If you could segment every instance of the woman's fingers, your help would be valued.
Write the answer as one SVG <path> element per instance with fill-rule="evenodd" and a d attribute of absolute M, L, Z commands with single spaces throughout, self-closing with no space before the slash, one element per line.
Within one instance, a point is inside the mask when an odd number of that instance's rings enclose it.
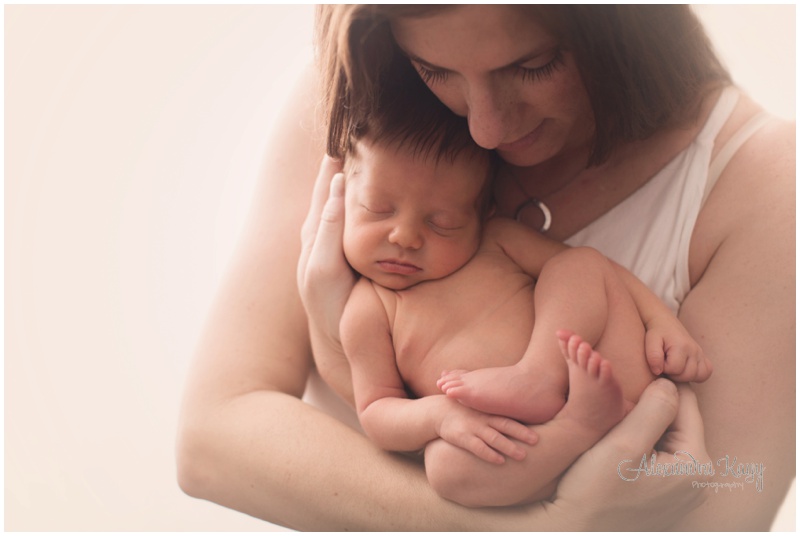
<path fill-rule="evenodd" d="M 323 160 L 313 191 L 310 209 L 302 228 L 302 249 L 297 270 L 297 278 L 300 294 L 311 324 L 320 335 L 331 341 L 339 341 L 339 325 L 347 299 L 356 281 L 356 277 L 345 258 L 343 250 L 344 216 L 344 180 L 341 162 L 326 156 Z"/>
<path fill-rule="evenodd" d="M 312 256 L 317 257 L 324 263 L 335 260 L 345 260 L 342 248 L 342 241 L 344 226 L 344 177 L 342 173 L 336 173 L 330 183 L 329 195 L 321 213 L 312 250 Z"/>
<path fill-rule="evenodd" d="M 342 163 L 326 155 L 323 159 L 313 190 L 310 208 L 301 230 L 302 250 L 298 270 L 298 278 L 302 289 L 304 282 L 307 265 L 316 241 L 324 209 L 328 205 L 333 179 L 342 169 Z"/>
<path fill-rule="evenodd" d="M 696 437 L 677 442 L 679 433 L 674 436 L 676 441 L 668 446 L 691 445 L 692 450 L 704 441 L 697 433 L 699 414 L 690 402 L 680 420 L 676 418 L 684 396 L 671 381 L 662 378 L 654 381 L 645 389 L 638 403 L 624 419 L 593 447 L 583 454 L 564 475 L 559 483 L 553 507 L 567 515 L 576 516 L 574 521 L 594 530 L 630 530 L 634 527 L 649 527 L 662 530 L 703 502 L 705 495 L 701 489 L 695 489 L 682 478 L 661 479 L 635 478 L 638 473 L 626 471 L 638 466 L 644 455 L 649 462 L 661 435 L 675 422 L 685 432 Z M 657 454 L 657 463 L 674 463 L 673 453 L 661 452 Z M 624 480 L 623 476 L 637 481 L 633 482 Z"/>
<path fill-rule="evenodd" d="M 311 202 L 307 216 L 303 226 L 304 240 L 307 234 L 314 234 L 318 228 L 321 214 L 329 195 L 330 187 L 333 177 L 338 173 L 342 171 L 342 162 L 325 155 L 320 166 L 320 169 L 313 188 Z"/>
<path fill-rule="evenodd" d="M 607 445 L 619 452 L 642 455 L 651 452 L 654 446 L 674 420 L 679 410 L 679 401 L 678 392 L 675 384 L 666 379 L 660 378 L 651 383 L 642 394 L 638 403 L 624 419 L 617 425 L 598 443 L 596 447 Z"/>
<path fill-rule="evenodd" d="M 672 454 L 679 451 L 689 452 L 696 459 L 706 462 L 708 457 L 706 450 L 703 419 L 699 409 L 696 395 L 688 384 L 679 384 L 677 388 L 679 396 L 679 406 L 676 417 L 659 444 L 659 450 Z"/>

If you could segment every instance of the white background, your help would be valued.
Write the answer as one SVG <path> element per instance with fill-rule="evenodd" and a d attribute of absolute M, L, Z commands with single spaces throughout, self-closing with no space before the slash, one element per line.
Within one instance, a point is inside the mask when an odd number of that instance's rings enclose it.
<path fill-rule="evenodd" d="M 226 6 L 5 6 L 5 529 L 42 531 L 267 530 L 280 528 L 182 494 L 175 481 L 174 438 L 183 378 L 206 311 L 246 211 L 272 121 L 299 71 L 311 60 L 312 7 Z M 788 119 L 795 116 L 795 6 L 704 6 L 698 9 L 735 79 L 771 111 Z M 794 529 L 794 495 L 779 527 Z"/>

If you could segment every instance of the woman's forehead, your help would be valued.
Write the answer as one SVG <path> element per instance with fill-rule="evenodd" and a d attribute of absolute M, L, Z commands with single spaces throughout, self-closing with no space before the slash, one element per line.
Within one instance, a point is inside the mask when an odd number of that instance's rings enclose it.
<path fill-rule="evenodd" d="M 421 60 L 431 66 L 451 69 L 462 60 L 482 65 L 491 64 L 496 68 L 511 64 L 538 52 L 544 52 L 553 45 L 553 37 L 535 17 L 531 11 L 517 6 L 505 5 L 468 5 L 442 10 L 426 16 L 401 17 L 392 21 L 392 32 L 400 48 L 413 59 Z"/>

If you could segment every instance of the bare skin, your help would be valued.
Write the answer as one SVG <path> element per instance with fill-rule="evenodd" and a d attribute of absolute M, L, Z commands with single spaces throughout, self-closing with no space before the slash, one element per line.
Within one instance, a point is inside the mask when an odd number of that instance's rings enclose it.
<path fill-rule="evenodd" d="M 341 253 L 343 206 L 341 193 L 328 194 L 338 164 L 322 160 L 323 145 L 308 126 L 315 124 L 315 82 L 311 76 L 299 83 L 268 147 L 266 165 L 238 251 L 216 301 L 194 359 L 181 416 L 178 449 L 179 481 L 185 492 L 281 525 L 308 530 L 743 530 L 767 530 L 795 474 L 794 221 L 795 179 L 795 125 L 776 121 L 749 140 L 729 164 L 702 211 L 693 232 L 688 261 L 692 287 L 679 312 L 682 321 L 715 361 L 715 380 L 698 387 L 698 394 L 661 378 L 646 389 L 636 407 L 562 476 L 553 499 L 524 507 L 470 510 L 440 498 L 431 488 L 420 465 L 380 450 L 361 434 L 299 400 L 314 364 L 344 400 L 353 401 L 349 367 L 341 352 L 335 330 L 354 281 Z M 664 131 L 649 141 L 621 147 L 608 164 L 583 176 L 548 201 L 556 217 L 551 236 L 562 241 L 613 208 L 644 183 L 695 136 L 716 96 L 707 95 L 693 127 Z M 772 467 L 763 494 L 716 494 L 692 487 L 690 478 L 641 479 L 634 483 L 621 481 L 612 471 L 622 458 L 638 457 L 656 447 L 659 463 L 669 463 L 676 450 L 687 450 L 706 460 L 728 452 Z M 542 195 L 577 177 L 567 163 L 579 163 L 586 153 L 559 149 L 556 157 L 526 170 L 524 183 L 532 195 Z M 715 143 L 718 148 L 760 107 L 744 96 Z M 488 35 L 457 14 L 452 32 L 434 24 L 430 38 Z M 479 114 L 474 121 L 486 136 L 511 121 Z M 520 201 L 497 191 L 500 211 L 511 216 Z M 475 59 L 467 40 L 452 48 L 460 55 Z M 298 235 L 305 219 L 302 250 Z M 499 57 L 489 69 L 507 62 Z"/>
<path fill-rule="evenodd" d="M 698 399 L 703 409 L 710 452 L 717 457 L 731 452 L 776 468 L 772 488 L 758 495 L 738 494 L 726 498 L 718 497 L 676 524 L 676 528 L 697 527 L 701 530 L 767 530 L 795 475 L 794 405 L 795 335 L 794 272 L 795 124 L 776 120 L 751 137 L 731 159 L 702 209 L 693 230 L 688 260 L 691 290 L 681 305 L 679 317 L 715 363 L 715 380 L 698 388 Z M 402 47 L 414 55 L 449 71 L 449 80 L 430 88 L 457 113 L 469 116 L 474 139 L 488 149 L 517 139 L 538 123 L 518 110 L 525 98 L 545 95 L 541 83 L 535 92 L 511 83 L 493 88 L 488 85 L 489 74 L 516 52 L 507 43 L 523 42 L 507 35 L 513 26 L 503 8 L 467 7 L 454 16 L 415 20 Z M 683 128 L 665 129 L 647 140 L 623 145 L 600 167 L 580 169 L 589 149 L 574 135 L 551 156 L 513 168 L 517 181 L 507 180 L 497 190 L 499 213 L 511 216 L 522 199 L 516 182 L 521 182 L 530 196 L 547 198 L 554 220 L 549 236 L 564 241 L 624 201 L 693 141 L 718 97 L 717 90 L 704 95 L 695 122 Z M 712 159 L 733 134 L 762 109 L 744 94 L 715 141 Z M 571 84 L 567 77 L 575 73 L 568 66 L 552 76 L 552 84 Z M 530 113 L 548 113 L 541 108 L 558 101 L 543 96 L 539 106 L 530 105 Z M 750 393 L 760 404 L 743 402 L 742 393 Z M 764 416 L 763 407 L 782 408 Z M 478 46 L 473 36 L 481 35 L 484 41 Z"/>
<path fill-rule="evenodd" d="M 643 318 L 668 325 L 666 344 L 692 349 L 672 360 L 700 361 L 702 373 L 687 379 L 703 382 L 711 371 L 706 358 L 665 306 L 636 279 L 589 248 L 572 250 L 508 219 L 491 219 L 482 226 L 475 207 L 486 178 L 487 161 L 466 155 L 447 162 L 415 157 L 410 150 L 361 140 L 347 179 L 344 250 L 350 265 L 373 282 L 361 281 L 348 302 L 341 329 L 348 357 L 364 355 L 357 367 L 371 371 L 356 391 L 360 411 L 382 396 L 393 396 L 408 387 L 418 396 L 429 396 L 443 390 L 448 396 L 484 413 L 506 416 L 529 424 L 546 422 L 562 409 L 568 389 L 567 371 L 554 333 L 567 326 L 616 362 L 626 398 L 633 403 L 653 376 L 646 371 Z M 439 378 L 441 371 L 455 368 L 475 371 L 470 373 L 451 372 Z M 392 336 L 382 343 L 384 331 Z"/>
<path fill-rule="evenodd" d="M 486 413 L 506 416 L 529 423 L 547 422 L 563 408 L 569 384 L 567 368 L 555 334 L 558 325 L 586 331 L 605 349 L 613 352 L 626 398 L 633 404 L 653 377 L 644 358 L 644 328 L 633 303 L 611 265 L 597 253 L 581 249 L 562 251 L 544 264 L 536 289 L 538 312 L 534 322 L 534 279 L 524 270 L 539 271 L 539 264 L 562 247 L 538 239 L 550 252 L 537 251 L 538 246 L 523 249 L 525 256 L 507 256 L 516 241 L 535 246 L 537 238 L 532 232 L 504 219 L 489 221 L 481 245 L 468 264 L 450 276 L 397 291 L 387 289 L 363 278 L 349 299 L 342 325 L 343 344 L 355 373 L 356 400 L 363 423 L 369 434 L 372 424 L 401 432 L 404 441 L 412 441 L 404 448 L 390 442 L 383 446 L 397 450 L 415 450 L 433 437 L 414 440 L 406 425 L 395 422 L 389 411 L 376 409 L 388 397 L 405 397 L 406 386 L 418 396 L 428 397 L 440 394 L 437 380 L 443 367 L 456 365 L 478 369 L 482 366 L 514 365 L 523 354 L 533 354 L 534 369 L 518 379 L 524 391 L 498 393 L 491 409 L 474 408 Z M 424 423 L 423 416 L 411 420 L 416 424 Z M 496 386 L 486 386 L 492 394 Z"/>
<path fill-rule="evenodd" d="M 535 429 L 543 440 L 531 448 L 530 455 L 541 459 L 544 453 L 547 463 L 532 465 L 532 461 L 525 462 L 522 466 L 509 464 L 509 470 L 526 475 L 527 485 L 521 495 L 512 481 L 486 477 L 487 490 L 468 485 L 447 467 L 470 462 L 460 452 L 441 440 L 431 443 L 426 450 L 426 465 L 428 476 L 435 488 L 450 498 L 462 504 L 474 506 L 494 506 L 541 500 L 552 496 L 563 467 L 563 460 L 573 460 L 579 452 L 589 448 L 619 422 L 634 405 L 624 399 L 622 387 L 615 377 L 610 363 L 577 335 L 565 330 L 558 333 L 559 347 L 566 364 L 570 389 L 570 398 L 553 419 Z M 470 463 L 474 470 L 480 473 L 490 470 L 485 464 L 481 466 Z M 532 482 L 543 482 L 538 487 Z"/>
<path fill-rule="evenodd" d="M 212 315 L 190 376 L 182 415 L 178 449 L 178 480 L 184 492 L 287 527 L 306 530 L 561 530 L 586 528 L 666 527 L 708 498 L 708 491 L 688 489 L 683 482 L 643 482 L 649 498 L 644 501 L 642 490 L 597 473 L 597 465 L 617 463 L 621 444 L 635 452 L 649 451 L 676 416 L 679 403 L 697 413 L 696 405 L 667 380 L 655 381 L 629 416 L 577 462 L 581 470 L 568 472 L 552 501 L 514 509 L 468 509 L 440 497 L 430 485 L 421 465 L 377 448 L 368 438 L 300 400 L 312 365 L 308 337 L 286 337 L 292 316 L 305 330 L 304 314 L 286 312 L 289 302 L 302 307 L 298 296 L 286 303 L 278 289 L 290 287 L 295 270 L 280 275 L 276 268 L 292 268 L 273 262 L 272 248 L 262 245 L 266 236 L 276 240 L 283 234 L 268 233 L 278 196 L 262 195 L 253 210 L 253 221 Z M 297 187 L 302 184 L 313 209 L 297 211 L 296 229 L 307 216 L 308 237 L 341 236 L 344 215 L 342 193 L 331 186 L 333 176 L 342 168 L 334 161 L 325 161 L 315 181 L 280 183 Z M 328 242 L 309 239 L 301 273 L 339 277 L 349 272 L 311 270 L 311 266 L 332 267 Z M 334 359 L 321 360 L 320 375 L 327 377 L 346 400 L 352 401 L 352 384 L 346 359 L 340 368 Z M 686 419 L 675 422 L 681 448 L 699 449 L 697 424 Z M 263 337 L 253 338 L 247 346 L 239 340 L 244 328 L 263 335 L 266 318 L 280 318 Z M 643 514 L 634 518 L 607 512 L 626 512 L 633 507 Z M 290 162 L 317 165 L 299 157 L 307 153 L 301 149 Z M 607 498 L 600 505 L 592 501 L 600 488 Z M 287 118 L 312 108 L 287 109 Z M 257 285 L 286 278 L 287 285 Z M 319 305 L 337 307 L 334 301 L 319 301 Z M 270 191 L 274 181 L 265 179 L 264 187 Z M 665 451 L 660 454 L 666 461 L 672 454 Z M 287 130 L 298 122 L 286 121 Z M 280 341 L 281 352 L 272 347 Z M 587 478 L 597 480 L 587 487 Z"/>
<path fill-rule="evenodd" d="M 627 401 L 635 403 L 644 388 L 653 378 L 644 356 L 644 329 L 635 306 L 609 262 L 587 250 L 564 251 L 545 263 L 534 290 L 534 280 L 506 256 L 514 243 L 502 236 L 514 222 L 494 221 L 489 224 L 479 251 L 465 267 L 449 277 L 394 293 L 375 287 L 391 321 L 391 330 L 396 362 L 403 381 L 420 396 L 428 396 L 441 391 L 469 407 L 489 414 L 502 415 L 530 424 L 547 422 L 563 408 L 569 386 L 568 374 L 555 334 L 558 329 L 569 328 L 606 355 L 613 356 Z M 438 377 L 441 370 L 453 369 L 473 370 L 463 375 L 454 372 Z M 483 378 L 483 382 L 467 382 L 474 376 Z"/>
<path fill-rule="evenodd" d="M 583 395 L 564 412 L 568 390 L 572 399 L 571 371 L 563 359 L 568 355 L 555 333 L 565 326 L 590 338 L 586 343 L 574 336 L 576 348 L 580 344 L 583 370 L 590 344 L 612 356 L 618 373 L 614 383 L 630 408 L 654 377 L 645 358 L 643 318 L 656 318 L 673 328 L 667 344 L 696 346 L 669 311 L 643 284 L 588 247 L 569 249 L 516 222 L 496 217 L 481 224 L 477 200 L 486 179 L 486 161 L 467 155 L 446 161 L 423 158 L 404 148 L 362 140 L 347 169 L 344 250 L 350 265 L 363 274 L 347 301 L 340 328 L 343 348 L 351 365 L 356 406 L 360 422 L 369 437 L 386 450 L 417 451 L 439 438 L 473 456 L 435 454 L 450 451 L 450 447 L 433 447 L 424 464 L 435 490 L 445 497 L 469 506 L 500 506 L 541 499 L 552 494 L 555 477 L 622 418 L 615 405 L 600 395 L 593 405 Z M 519 462 L 528 456 L 518 443 L 537 446 L 538 437 L 517 421 L 535 425 L 549 421 L 560 414 L 557 424 L 543 428 L 544 444 L 535 447 L 516 484 L 491 474 L 483 465 Z M 465 385 L 454 373 L 437 380 L 440 369 L 454 365 L 488 373 L 489 383 L 468 385 L 476 390 L 461 398 Z M 464 473 L 486 474 L 487 480 L 464 496 Z M 574 431 L 587 422 L 593 423 L 584 433 Z M 683 356 L 685 361 L 699 357 L 690 353 Z M 635 294 L 628 293 L 624 276 Z"/>
<path fill-rule="evenodd" d="M 542 423 L 552 418 L 562 407 L 570 386 L 562 363 L 557 340 L 551 335 L 567 326 L 600 352 L 617 360 L 617 373 L 627 401 L 635 404 L 644 387 L 653 377 L 644 364 L 644 329 L 635 306 L 609 262 L 599 256 L 574 253 L 576 260 L 561 255 L 548 262 L 539 277 L 534 295 L 534 309 L 537 315 L 532 337 L 523 358 L 509 366 L 489 366 L 475 370 L 450 371 L 442 375 L 437 384 L 447 395 L 472 408 L 489 413 L 507 415 L 527 423 Z M 704 371 L 711 371 L 703 354 L 699 358 Z M 705 381 L 709 376 L 697 376 L 693 381 Z M 686 359 L 696 359 L 693 354 Z"/>
<path fill-rule="evenodd" d="M 614 376 L 611 363 L 605 359 L 587 342 L 577 335 L 562 330 L 558 335 L 559 345 L 566 361 L 569 373 L 570 397 L 557 419 L 570 419 L 578 428 L 599 434 L 598 439 L 623 418 L 626 411 L 631 410 L 634 405 L 624 399 L 622 387 Z"/>

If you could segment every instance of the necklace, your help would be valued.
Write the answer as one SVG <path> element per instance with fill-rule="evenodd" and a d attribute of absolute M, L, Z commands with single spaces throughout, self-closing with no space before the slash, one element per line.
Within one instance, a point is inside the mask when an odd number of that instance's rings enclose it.
<path fill-rule="evenodd" d="M 549 230 L 552 222 L 552 215 L 550 209 L 544 202 L 536 198 L 530 197 L 518 206 L 514 213 L 514 219 L 519 222 L 521 222 L 521 217 L 523 210 L 529 206 L 535 206 L 543 213 L 544 221 L 539 230 L 540 233 L 544 233 Z"/>
<path fill-rule="evenodd" d="M 527 199 L 518 205 L 514 211 L 514 219 L 521 223 L 523 212 L 529 207 L 536 207 L 541 213 L 543 218 L 543 222 L 538 231 L 541 233 L 546 233 L 551 228 L 553 220 L 551 211 L 549 207 L 541 198 L 532 196 L 526 191 L 513 171 L 509 173 L 511 180 L 517 188 Z M 546 195 L 549 196 L 559 192 L 574 182 L 585 169 L 581 168 L 567 181 Z"/>

